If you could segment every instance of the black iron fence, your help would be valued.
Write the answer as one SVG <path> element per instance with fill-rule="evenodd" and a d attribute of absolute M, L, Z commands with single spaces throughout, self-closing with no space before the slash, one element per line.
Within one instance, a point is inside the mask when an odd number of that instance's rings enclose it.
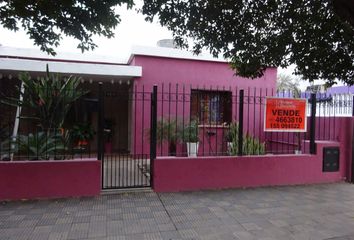
<path fill-rule="evenodd" d="M 156 152 L 157 156 L 220 156 L 243 155 L 283 154 L 306 153 L 315 153 L 315 140 L 331 140 L 338 141 L 338 117 L 351 116 L 352 102 L 352 97 L 346 97 L 324 93 L 316 94 L 287 91 L 275 91 L 275 89 L 254 88 L 240 89 L 236 88 L 218 87 L 181 86 L 168 84 L 157 86 L 157 94 Z M 264 132 L 264 121 L 265 101 L 267 97 L 298 98 L 306 98 L 308 103 L 307 112 L 306 132 Z"/>
<path fill-rule="evenodd" d="M 82 109 L 85 103 L 85 97 L 88 91 L 79 89 L 65 89 L 53 87 L 51 88 L 34 88 L 29 91 L 24 89 L 20 83 L 1 88 L 0 95 L 0 158 L 5 161 L 16 160 L 58 160 L 78 158 L 86 158 L 97 157 L 92 152 L 92 145 L 90 141 L 96 136 L 96 130 L 90 123 L 81 118 L 79 109 Z"/>
<path fill-rule="evenodd" d="M 331 140 L 338 141 L 338 117 L 352 116 L 352 95 L 327 94 L 323 93 L 314 95 L 311 104 L 311 93 L 296 93 L 289 91 L 278 92 L 274 89 L 256 88 L 205 87 L 163 84 L 154 88 L 137 85 L 113 85 L 108 83 L 101 85 L 82 85 L 79 99 L 72 99 L 73 91 L 63 92 L 60 101 L 57 92 L 47 89 L 42 91 L 43 99 L 30 99 L 30 95 L 23 94 L 23 101 L 29 101 L 25 104 L 17 104 L 20 97 L 17 88 L 1 88 L 0 105 L 0 152 L 1 160 L 23 160 L 88 158 L 98 156 L 99 159 L 109 158 L 116 159 L 113 155 L 118 153 L 126 155 L 126 159 L 140 159 L 142 155 L 146 159 L 158 156 L 221 156 L 277 154 L 292 154 L 296 152 L 309 153 L 314 140 Z M 265 101 L 266 97 L 304 98 L 308 100 L 307 131 L 302 133 L 282 132 L 264 132 L 264 121 Z M 315 117 L 311 117 L 312 107 L 316 107 Z M 61 114 L 64 109 L 67 113 L 63 118 Z M 50 99 L 52 107 L 47 107 Z M 151 163 L 146 162 L 141 169 Z M 70 103 L 66 98 L 72 98 Z"/>
<path fill-rule="evenodd" d="M 267 96 L 275 96 L 274 89 L 247 89 L 246 91 L 235 88 L 203 87 L 181 86 L 168 84 L 167 86 L 162 85 L 157 91 L 157 122 L 156 126 L 157 140 L 157 156 L 215 156 L 238 155 L 260 155 L 268 153 L 279 153 L 280 148 L 272 141 L 269 141 L 269 138 L 263 129 L 264 117 L 264 101 Z M 285 135 L 282 135 L 278 137 L 284 138 Z"/>
<path fill-rule="evenodd" d="M 108 189 L 142 187 L 150 187 L 152 182 L 151 174 L 153 162 L 150 159 L 150 138 L 148 135 L 150 131 L 151 103 L 151 91 L 145 90 L 145 88 L 139 89 L 137 87 L 124 84 L 100 84 L 98 96 L 99 100 L 98 127 L 101 136 L 98 137 L 98 155 L 100 160 L 102 160 L 102 189 Z"/>

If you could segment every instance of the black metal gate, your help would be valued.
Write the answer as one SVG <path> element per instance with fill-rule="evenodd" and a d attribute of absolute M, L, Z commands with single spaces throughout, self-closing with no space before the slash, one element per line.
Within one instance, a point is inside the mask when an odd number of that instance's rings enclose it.
<path fill-rule="evenodd" d="M 98 140 L 97 145 L 98 153 L 98 157 L 101 161 L 102 179 L 102 189 L 142 188 L 152 186 L 152 165 L 156 150 L 152 150 L 151 146 L 156 145 L 153 140 L 156 139 L 156 132 L 153 137 L 151 134 L 157 131 L 152 129 L 156 128 L 156 117 L 151 117 L 156 115 L 156 101 L 153 101 L 155 95 L 150 91 L 139 91 L 134 87 L 127 85 L 119 85 L 115 87 L 109 84 L 105 85 L 99 84 L 99 94 L 98 129 Z"/>
<path fill-rule="evenodd" d="M 114 154 L 105 154 L 102 160 L 102 189 L 111 189 L 134 188 L 150 187 L 151 176 L 150 165 L 150 160 L 148 155 L 141 154 L 141 155 L 128 154 L 120 153 Z"/>

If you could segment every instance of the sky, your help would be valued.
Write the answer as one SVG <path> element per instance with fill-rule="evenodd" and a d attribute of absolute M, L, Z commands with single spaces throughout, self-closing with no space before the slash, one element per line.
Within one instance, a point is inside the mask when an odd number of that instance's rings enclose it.
<path fill-rule="evenodd" d="M 115 10 L 121 15 L 121 22 L 114 31 L 115 33 L 115 38 L 108 39 L 104 37 L 94 37 L 94 41 L 99 46 L 93 51 L 85 52 L 84 55 L 107 55 L 125 59 L 129 54 L 131 47 L 135 45 L 148 46 L 156 46 L 157 40 L 172 38 L 172 33 L 165 28 L 161 27 L 157 22 L 153 23 L 146 22 L 141 14 L 138 14 L 134 9 L 128 11 L 126 7 L 122 7 Z M 32 42 L 23 30 L 18 31 L 16 33 L 0 27 L 0 43 L 4 46 L 27 48 L 39 48 L 38 46 L 34 46 Z M 81 50 L 76 48 L 79 42 L 72 38 L 64 37 L 63 38 L 59 47 L 55 49 L 58 52 L 81 53 Z"/>

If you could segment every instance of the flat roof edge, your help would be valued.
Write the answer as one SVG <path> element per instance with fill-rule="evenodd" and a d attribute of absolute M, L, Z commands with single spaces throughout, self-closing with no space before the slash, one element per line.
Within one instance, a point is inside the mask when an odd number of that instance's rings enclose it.
<path fill-rule="evenodd" d="M 46 72 L 46 65 L 48 64 L 50 71 L 56 73 L 77 74 L 92 75 L 111 76 L 134 77 L 142 77 L 142 66 L 115 65 L 111 65 L 96 63 L 87 63 L 65 62 L 46 61 L 34 60 L 23 59 L 5 58 L 0 58 L 0 70 L 17 71 L 40 72 Z"/>
<path fill-rule="evenodd" d="M 223 63 L 227 63 L 227 60 L 218 58 L 214 58 L 213 56 L 209 55 L 195 55 L 191 52 L 185 51 L 178 49 L 171 48 L 157 47 L 134 46 L 131 51 L 131 54 L 128 62 L 129 64 L 134 57 L 135 56 L 142 56 L 159 57 L 163 58 L 182 59 L 186 60 L 203 61 L 218 62 Z"/>

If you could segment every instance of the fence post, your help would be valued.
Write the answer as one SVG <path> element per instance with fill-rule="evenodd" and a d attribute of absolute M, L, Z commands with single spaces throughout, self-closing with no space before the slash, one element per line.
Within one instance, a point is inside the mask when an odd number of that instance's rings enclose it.
<path fill-rule="evenodd" d="M 354 183 L 354 120 L 353 122 L 354 118 L 354 94 L 352 97 L 352 105 L 351 103 L 352 109 L 352 117 L 351 121 L 352 123 L 352 129 L 353 127 L 352 132 L 353 130 L 352 135 L 352 140 L 351 138 L 352 144 L 352 153 L 351 170 L 351 183 Z"/>
<path fill-rule="evenodd" d="M 243 116 L 244 110 L 243 112 L 244 102 L 244 91 L 242 88 L 239 93 L 239 120 L 238 137 L 238 155 L 241 156 L 243 155 Z"/>
<path fill-rule="evenodd" d="M 154 169 L 154 161 L 156 158 L 156 148 L 157 136 L 156 132 L 157 126 L 157 89 L 158 91 L 157 85 L 153 85 L 153 91 L 151 94 L 151 114 L 150 141 L 150 175 L 151 173 L 150 182 L 152 188 L 154 187 L 153 183 L 154 175 L 153 171 Z"/>
<path fill-rule="evenodd" d="M 103 154 L 104 156 L 103 149 L 103 131 L 104 125 L 103 127 L 104 113 L 104 105 L 103 100 L 104 102 L 103 93 L 102 82 L 99 82 L 99 89 L 98 104 L 98 119 L 97 124 L 98 122 L 97 131 L 97 156 L 98 160 L 103 160 Z"/>
<path fill-rule="evenodd" d="M 310 128 L 310 154 L 316 154 L 315 134 L 316 122 L 316 93 L 311 93 L 311 99 L 310 97 L 311 107 L 311 111 Z"/>

